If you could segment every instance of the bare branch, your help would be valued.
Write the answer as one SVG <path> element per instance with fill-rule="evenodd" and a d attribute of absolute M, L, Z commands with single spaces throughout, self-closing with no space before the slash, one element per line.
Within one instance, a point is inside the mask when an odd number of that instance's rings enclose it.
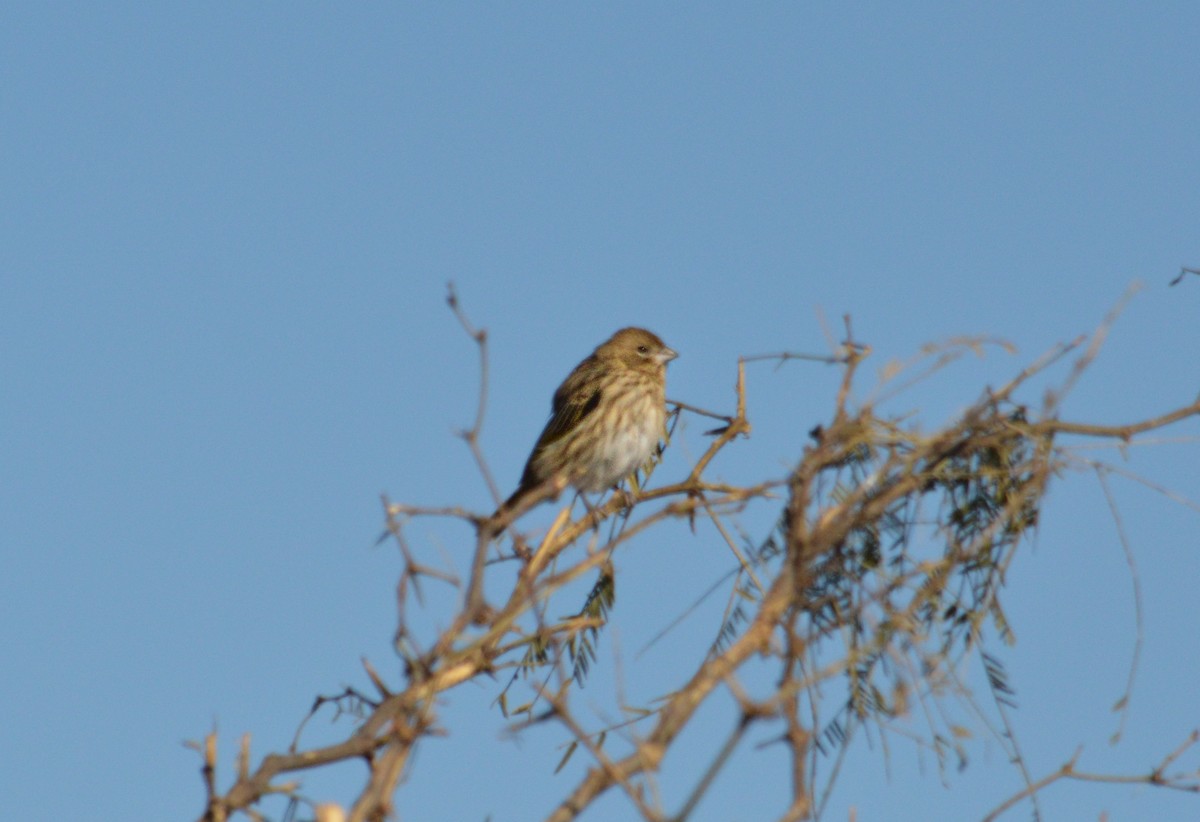
<path fill-rule="evenodd" d="M 203 820 L 223 822 L 239 811 L 255 819 L 262 798 L 281 792 L 300 802 L 293 773 L 357 759 L 367 767 L 360 793 L 351 802 L 312 804 L 319 818 L 381 821 L 394 814 L 393 798 L 424 739 L 441 734 L 437 711 L 451 690 L 507 672 L 495 701 L 516 732 L 555 723 L 569 744 L 564 759 L 585 751 L 592 765 L 562 793 L 548 820 L 574 820 L 614 787 L 643 820 L 685 819 L 712 792 L 752 726 L 772 728 L 772 743 L 789 758 L 790 779 L 782 791 L 779 819 L 798 822 L 822 811 L 856 732 L 866 731 L 889 753 L 894 738 L 910 739 L 940 764 L 962 758 L 970 730 L 958 727 L 952 708 L 965 702 L 1021 770 L 1026 766 L 1006 712 L 1015 692 L 987 637 L 1011 638 L 1001 599 L 1009 569 L 1038 520 L 1049 481 L 1072 468 L 1092 466 L 1056 443 L 1058 435 L 1082 435 L 1123 445 L 1138 436 L 1200 414 L 1200 402 L 1120 426 L 1061 421 L 1056 413 L 1063 397 L 1096 356 L 1115 311 L 1095 335 L 1055 347 L 996 391 L 985 391 L 957 418 L 932 431 L 875 410 L 879 395 L 856 405 L 856 380 L 872 348 L 855 340 L 850 316 L 843 317 L 844 336 L 831 357 L 786 353 L 738 359 L 731 415 L 671 400 L 673 420 L 690 413 L 722 423 L 685 475 L 647 489 L 639 482 L 609 498 L 564 506 L 540 536 L 519 531 L 517 521 L 528 509 L 565 491 L 562 480 L 551 480 L 511 508 L 487 516 L 456 505 L 424 506 L 383 501 L 387 531 L 400 550 L 395 648 L 405 668 L 399 682 L 391 683 L 363 658 L 368 687 L 317 697 L 287 752 L 252 761 L 249 735 L 242 736 L 228 790 L 218 788 L 216 729 L 197 744 L 206 799 Z M 572 695 L 598 656 L 596 640 L 614 606 L 617 552 L 671 519 L 693 523 L 705 513 L 734 557 L 727 572 L 700 599 L 726 589 L 727 603 L 713 642 L 666 696 L 646 707 L 621 705 L 622 716 L 599 724 L 579 713 Z M 729 445 L 750 434 L 745 366 L 747 362 L 801 360 L 837 364 L 843 371 L 827 420 L 796 446 L 803 455 L 779 475 L 741 486 L 709 480 L 713 462 Z M 737 724 L 714 746 L 703 772 L 690 776 L 679 812 L 668 818 L 659 792 L 659 765 L 714 694 L 734 698 Z M 1079 753 L 1053 773 L 1033 781 L 986 817 L 995 817 L 1063 779 L 1200 791 L 1200 775 L 1165 773 L 1199 738 L 1196 733 L 1145 775 L 1094 774 L 1078 770 Z M 459 520 L 475 535 L 469 568 L 460 579 L 450 562 L 409 541 L 408 526 L 417 518 Z M 480 390 L 472 427 L 462 433 L 496 503 L 500 498 L 478 443 L 487 408 L 487 332 L 470 323 L 451 284 L 446 301 L 480 351 Z M 888 391 L 907 390 L 958 356 L 989 350 L 995 339 L 962 338 L 921 351 L 917 376 Z M 1049 393 L 1039 417 L 1015 400 L 1018 389 L 1083 346 L 1059 389 Z M 1126 534 L 1106 472 L 1096 467 L 1134 580 L 1139 639 L 1121 706 L 1130 700 L 1143 636 L 1140 590 L 1130 536 Z M 300 742 L 310 718 L 326 707 L 353 718 L 355 729 L 335 744 L 306 748 Z M 455 586 L 455 605 L 435 620 L 418 619 L 424 577 Z M 973 654 L 982 661 L 995 707 L 976 704 L 957 671 Z M 747 537 L 739 516 L 751 504 L 776 506 L 778 523 L 759 543 Z M 596 579 L 582 607 L 558 608 L 566 585 Z M 756 675 L 765 665 L 774 671 L 770 688 Z M 605 746 L 612 730 L 621 749 Z M 660 641 L 682 616 L 650 642 Z"/>
<path fill-rule="evenodd" d="M 1187 274 L 1200 275 L 1200 269 L 1185 267 L 1181 267 L 1180 273 L 1172 280 L 1170 281 L 1169 286 L 1175 286 L 1183 280 Z"/>
<path fill-rule="evenodd" d="M 1103 774 L 1079 771 L 1076 766 L 1082 753 L 1082 748 L 1076 750 L 1075 754 L 1058 769 L 1033 783 L 1003 802 L 983 818 L 983 822 L 993 822 L 1010 809 L 1025 799 L 1029 798 L 1054 783 L 1064 779 L 1111 784 L 1143 784 L 1191 793 L 1200 793 L 1200 772 L 1168 776 L 1165 771 L 1185 752 L 1200 742 L 1200 730 L 1194 730 L 1183 743 L 1145 774 Z"/>

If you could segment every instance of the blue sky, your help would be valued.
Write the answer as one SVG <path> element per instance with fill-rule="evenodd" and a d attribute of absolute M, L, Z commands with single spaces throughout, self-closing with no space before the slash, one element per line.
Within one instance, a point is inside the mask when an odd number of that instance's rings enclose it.
<path fill-rule="evenodd" d="M 501 486 L 513 486 L 557 384 L 576 362 L 619 326 L 648 325 L 682 355 L 671 367 L 668 395 L 705 407 L 730 408 L 737 354 L 828 350 L 820 316 L 837 331 L 844 313 L 875 353 L 864 373 L 864 393 L 885 363 L 957 334 L 1001 335 L 1020 350 L 964 360 L 891 404 L 936 423 L 1052 345 L 1094 328 L 1135 280 L 1144 283 L 1064 410 L 1067 417 L 1118 424 L 1190 403 L 1198 387 L 1200 281 L 1166 287 L 1181 265 L 1200 263 L 1200 12 L 1194 4 L 642 4 L 414 5 L 25 3 L 0 12 L 0 382 L 0 522 L 5 572 L 0 578 L 5 810 L 15 819 L 195 818 L 203 808 L 197 758 L 179 744 L 219 724 L 227 766 L 244 731 L 259 755 L 285 746 L 315 695 L 362 684 L 361 655 L 394 678 L 396 551 L 371 545 L 381 526 L 380 498 L 489 507 L 488 493 L 455 430 L 470 423 L 477 386 L 475 351 L 443 303 L 451 279 L 472 319 L 490 330 L 491 393 L 483 447 Z M 1084 746 L 1084 768 L 1143 773 L 1197 725 L 1197 513 L 1127 480 L 1113 482 L 1144 590 L 1146 642 L 1122 743 L 1109 745 L 1135 639 L 1130 576 L 1100 487 L 1084 473 L 1053 486 L 1038 539 L 1015 564 L 1007 599 L 1019 644 L 1004 654 L 1022 705 L 1014 720 L 1036 777 Z M 547 729 L 508 740 L 489 683 L 452 692 L 442 709 L 449 736 L 422 749 L 397 805 L 404 819 L 534 819 L 546 814 L 583 767 L 553 775 L 563 737 Z M 579 703 L 603 712 L 620 675 L 633 702 L 654 699 L 712 635 L 722 599 L 639 660 L 633 654 L 729 566 L 717 535 L 670 527 L 619 558 L 617 610 L 606 648 L 622 654 L 622 672 L 602 663 Z M 976 819 L 1021 786 L 998 744 L 977 738 L 968 770 L 944 777 L 901 736 L 857 744 L 829 806 L 829 819 Z M 731 481 L 781 475 L 832 407 L 837 373 L 817 364 L 752 368 L 749 401 L 755 433 L 712 467 Z M 1052 819 L 1195 819 L 1196 799 L 1143 788 L 1056 785 L 1042 805 Z M 696 813 L 696 820 L 771 819 L 784 808 L 779 756 L 749 749 Z M 1194 420 L 1163 433 L 1161 445 L 1102 455 L 1197 500 Z M 469 546 L 464 528 L 423 521 L 410 534 L 423 548 L 465 568 Z M 353 766 L 305 782 L 315 799 L 347 800 L 362 774 Z M 661 471 L 678 474 L 706 442 L 690 423 Z M 731 721 L 719 705 L 699 723 L 686 750 L 699 750 Z M 628 808 L 615 797 L 587 818 L 626 818 Z M 348 731 L 316 719 L 309 743 Z M 667 776 L 707 763 L 681 752 Z M 770 517 L 750 514 L 743 525 L 760 537 Z"/>

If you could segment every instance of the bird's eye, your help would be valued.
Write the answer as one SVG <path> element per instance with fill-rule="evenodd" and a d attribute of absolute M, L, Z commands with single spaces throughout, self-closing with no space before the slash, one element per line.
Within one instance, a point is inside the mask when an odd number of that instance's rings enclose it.
<path fill-rule="evenodd" d="M 649 350 L 647 346 L 641 344 L 638 348 L 639 353 L 644 354 L 648 354 Z"/>

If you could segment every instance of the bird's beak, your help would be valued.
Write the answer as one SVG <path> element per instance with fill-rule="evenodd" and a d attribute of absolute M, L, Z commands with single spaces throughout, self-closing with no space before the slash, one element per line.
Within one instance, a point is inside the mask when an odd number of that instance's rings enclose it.
<path fill-rule="evenodd" d="M 665 347 L 654 357 L 660 364 L 664 364 L 678 357 L 678 353 L 669 347 Z"/>

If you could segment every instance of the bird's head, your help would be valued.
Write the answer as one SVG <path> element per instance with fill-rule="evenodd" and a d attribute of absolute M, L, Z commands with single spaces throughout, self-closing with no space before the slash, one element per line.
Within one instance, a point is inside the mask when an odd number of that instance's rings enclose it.
<path fill-rule="evenodd" d="M 670 348 L 654 333 L 642 328 L 628 327 L 618 331 L 608 340 L 596 349 L 595 355 L 600 359 L 614 359 L 634 368 L 644 369 L 648 366 L 656 370 L 664 367 L 670 361 L 678 356 L 676 352 Z"/>

